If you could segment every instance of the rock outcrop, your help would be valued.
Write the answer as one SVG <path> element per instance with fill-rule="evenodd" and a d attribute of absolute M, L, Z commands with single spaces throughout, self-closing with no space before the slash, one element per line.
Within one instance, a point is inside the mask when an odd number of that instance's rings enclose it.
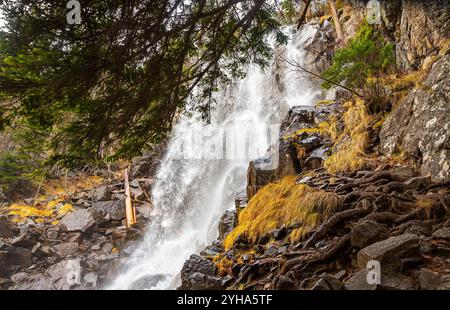
<path fill-rule="evenodd" d="M 404 152 L 415 159 L 423 175 L 430 175 L 435 180 L 444 180 L 450 178 L 450 107 L 448 103 L 450 99 L 450 53 L 434 64 L 423 85 L 412 90 L 404 100 L 392 111 L 384 124 L 380 133 L 380 152 L 391 155 L 397 153 Z"/>
<path fill-rule="evenodd" d="M 415 70 L 420 69 L 423 62 L 427 57 L 438 54 L 440 48 L 448 38 L 450 31 L 450 6 L 447 1 L 425 1 L 403 0 L 402 4 L 400 28 L 397 31 L 398 38 L 396 45 L 397 63 L 399 67 L 408 70 Z"/>

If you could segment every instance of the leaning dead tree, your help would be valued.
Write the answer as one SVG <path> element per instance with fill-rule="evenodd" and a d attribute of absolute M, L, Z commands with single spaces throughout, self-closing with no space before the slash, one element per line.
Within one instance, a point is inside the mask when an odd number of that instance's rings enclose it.
<path fill-rule="evenodd" d="M 328 4 L 330 8 L 330 12 L 335 26 L 337 38 L 338 43 L 341 44 L 345 42 L 345 38 L 341 23 L 340 23 L 339 19 L 339 15 L 336 6 L 335 0 L 327 0 Z M 303 9 L 297 22 L 297 31 L 302 26 L 306 19 L 307 13 L 313 1 L 311 0 L 303 0 L 304 4 Z"/>

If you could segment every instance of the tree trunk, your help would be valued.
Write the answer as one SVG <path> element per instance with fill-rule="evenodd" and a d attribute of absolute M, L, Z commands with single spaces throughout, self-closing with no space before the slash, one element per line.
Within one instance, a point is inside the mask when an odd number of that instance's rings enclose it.
<path fill-rule="evenodd" d="M 305 6 L 299 19 L 297 22 L 297 29 L 298 31 L 303 23 L 304 23 L 308 9 L 312 0 L 308 0 L 305 2 Z"/>
<path fill-rule="evenodd" d="M 339 18 L 335 3 L 335 0 L 328 0 L 331 11 L 332 17 L 334 22 L 337 35 L 337 40 L 339 44 L 344 44 L 345 42 L 345 38 L 342 27 L 339 21 Z"/>
<path fill-rule="evenodd" d="M 128 172 L 128 168 L 126 168 L 124 172 L 124 181 L 125 193 L 126 197 L 125 198 L 126 218 L 127 228 L 129 228 L 135 224 L 136 224 L 136 217 L 135 210 L 132 204 L 131 199 L 131 195 L 129 181 Z"/>

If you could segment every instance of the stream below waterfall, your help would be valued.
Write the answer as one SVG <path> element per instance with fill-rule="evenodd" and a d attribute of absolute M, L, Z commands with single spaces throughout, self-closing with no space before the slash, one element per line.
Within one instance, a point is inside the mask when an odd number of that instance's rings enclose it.
<path fill-rule="evenodd" d="M 124 266 L 122 271 L 107 288 L 112 289 L 124 289 L 141 288 L 140 282 L 146 282 L 145 288 L 158 289 L 174 289 L 180 285 L 179 273 L 184 263 L 191 254 L 198 253 L 217 238 L 219 220 L 224 211 L 234 208 L 235 194 L 245 186 L 247 169 L 250 160 L 263 156 L 272 144 L 277 143 L 279 125 L 289 108 L 298 105 L 311 105 L 320 90 L 306 78 L 299 78 L 299 74 L 276 58 L 281 53 L 287 58 L 302 64 L 305 53 L 302 47 L 311 36 L 311 29 L 305 27 L 298 33 L 289 28 L 285 30 L 290 39 L 286 46 L 275 49 L 275 55 L 271 65 L 264 72 L 255 66 L 249 66 L 246 77 L 223 87 L 216 95 L 217 108 L 213 110 L 210 124 L 206 126 L 200 117 L 181 116 L 174 129 L 167 150 L 158 170 L 152 190 L 153 214 L 143 240 Z"/>

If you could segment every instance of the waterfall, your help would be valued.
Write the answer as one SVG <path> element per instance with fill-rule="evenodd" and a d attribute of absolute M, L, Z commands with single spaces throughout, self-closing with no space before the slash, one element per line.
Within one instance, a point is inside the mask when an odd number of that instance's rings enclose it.
<path fill-rule="evenodd" d="M 154 289 L 173 289 L 179 285 L 179 273 L 184 263 L 191 254 L 198 253 L 217 237 L 217 228 L 219 220 L 224 211 L 234 207 L 235 193 L 246 184 L 246 173 L 249 161 L 265 154 L 273 141 L 278 139 L 278 134 L 273 134 L 289 107 L 295 105 L 311 105 L 317 90 L 304 78 L 298 78 L 297 73 L 283 65 L 275 56 L 269 69 L 264 72 L 255 66 L 249 67 L 245 78 L 237 80 L 221 89 L 216 95 L 217 108 L 212 111 L 211 122 L 208 126 L 198 117 L 181 116 L 176 125 L 164 158 L 160 165 L 152 191 L 153 213 L 143 241 L 128 260 L 124 270 L 108 287 L 112 289 L 125 289 L 136 288 L 138 281 L 145 282 L 144 287 Z M 305 27 L 298 34 L 290 28 L 285 29 L 290 38 L 289 42 L 285 47 L 277 48 L 275 55 L 280 53 L 301 63 L 305 52 L 302 48 L 303 43 L 311 37 L 311 30 Z"/>

